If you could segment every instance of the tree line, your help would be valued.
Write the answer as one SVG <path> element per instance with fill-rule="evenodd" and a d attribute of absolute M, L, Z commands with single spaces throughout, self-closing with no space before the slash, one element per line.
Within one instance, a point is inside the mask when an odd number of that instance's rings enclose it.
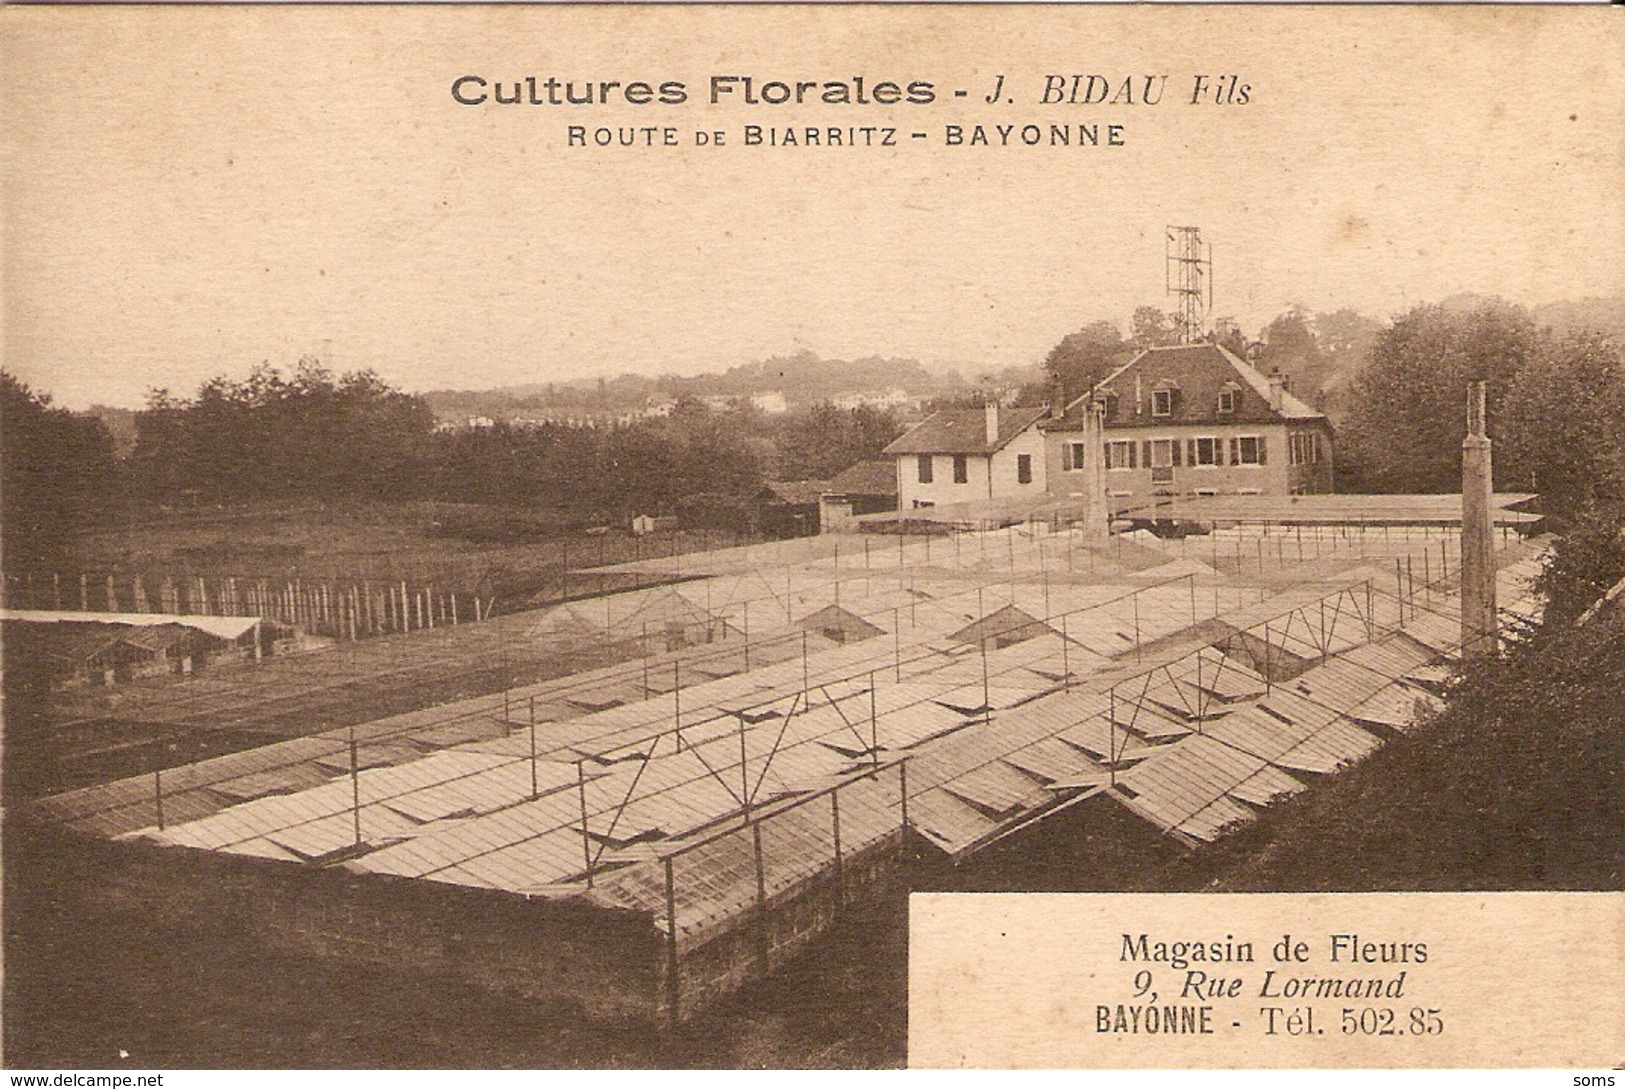
<path fill-rule="evenodd" d="M 106 429 L 96 418 L 53 407 L 49 396 L 3 374 L 0 423 L 5 567 L 12 572 L 50 565 L 89 519 L 154 512 L 163 505 L 347 499 L 418 500 L 515 505 L 555 512 L 561 524 L 605 524 L 638 513 L 677 513 L 733 530 L 752 499 L 769 480 L 825 479 L 880 450 L 904 424 L 892 410 L 838 409 L 828 403 L 773 416 L 740 399 L 721 411 L 684 397 L 666 415 L 599 429 L 554 424 L 441 431 L 428 404 L 364 371 L 337 375 L 309 358 L 287 373 L 262 365 L 244 378 L 213 377 L 188 397 L 157 389 L 136 417 L 134 451 L 119 459 Z M 1262 368 L 1291 372 L 1296 391 L 1324 411 L 1326 385 L 1336 393 L 1338 487 L 1348 492 L 1446 492 L 1457 490 L 1467 381 L 1486 380 L 1498 489 L 1538 492 L 1559 524 L 1589 519 L 1618 524 L 1625 500 L 1625 371 L 1619 339 L 1571 322 L 1561 333 L 1541 325 L 1529 310 L 1497 299 L 1471 299 L 1415 307 L 1383 325 L 1348 310 L 1313 314 L 1294 306 L 1248 342 L 1232 324 L 1214 338 Z M 1126 337 L 1113 322 L 1095 322 L 1059 340 L 1045 361 L 1046 379 L 1024 391 L 1024 398 L 1075 397 L 1141 348 L 1174 342 L 1176 329 L 1168 313 L 1141 306 Z"/>
<path fill-rule="evenodd" d="M 5 561 L 8 572 L 46 568 L 63 557 L 77 531 L 93 519 L 156 514 L 163 508 L 286 501 L 413 500 L 509 505 L 548 510 L 561 527 L 617 522 L 637 513 L 684 513 L 722 528 L 739 529 L 751 501 L 769 480 L 825 479 L 877 452 L 903 429 L 895 413 L 866 407 L 846 410 L 826 404 L 773 416 L 740 401 L 721 411 L 685 397 L 665 416 L 594 429 L 557 424 L 441 430 L 423 398 L 399 391 L 367 371 L 337 375 L 309 358 L 288 373 L 263 365 L 241 379 L 213 377 L 189 397 L 155 389 L 135 419 L 134 451 L 118 460 L 109 432 L 96 417 L 54 408 L 49 397 L 4 374 L 3 431 Z"/>

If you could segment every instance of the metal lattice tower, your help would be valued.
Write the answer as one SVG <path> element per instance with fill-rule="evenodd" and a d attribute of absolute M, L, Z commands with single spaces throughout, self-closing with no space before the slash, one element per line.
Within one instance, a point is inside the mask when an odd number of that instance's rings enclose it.
<path fill-rule="evenodd" d="M 1167 226 L 1165 240 L 1165 284 L 1167 293 L 1177 297 L 1176 323 L 1181 344 L 1192 344 L 1200 340 L 1206 331 L 1207 316 L 1212 306 L 1212 265 L 1211 246 L 1203 242 L 1198 226 Z"/>

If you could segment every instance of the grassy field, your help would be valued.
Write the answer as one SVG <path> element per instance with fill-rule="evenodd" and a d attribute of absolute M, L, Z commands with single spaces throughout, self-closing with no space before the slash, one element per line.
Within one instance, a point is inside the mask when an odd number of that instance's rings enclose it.
<path fill-rule="evenodd" d="M 263 581 L 275 589 L 287 583 L 384 586 L 402 584 L 460 597 L 464 620 L 472 615 L 472 597 L 500 612 L 602 588 L 564 577 L 566 571 L 744 543 L 747 537 L 714 529 L 676 529 L 636 538 L 626 525 L 588 526 L 565 521 L 556 513 L 538 509 L 421 502 L 392 504 L 374 502 L 339 505 L 309 503 L 179 511 L 87 532 L 78 543 L 73 568 L 7 583 L 8 603 L 21 607 L 78 609 L 82 591 L 89 609 L 109 608 L 107 581 L 111 575 L 118 609 L 130 610 L 138 578 L 155 610 L 164 580 L 184 587 L 203 578 L 212 602 L 229 578 L 245 586 Z"/>

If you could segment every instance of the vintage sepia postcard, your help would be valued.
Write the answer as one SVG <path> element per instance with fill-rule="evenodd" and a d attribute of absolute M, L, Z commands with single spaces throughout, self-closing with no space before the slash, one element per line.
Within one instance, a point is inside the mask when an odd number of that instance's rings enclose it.
<path fill-rule="evenodd" d="M 0 427 L 3 673 L 4 1065 L 68 1078 L 39 1085 L 159 1085 L 159 1072 L 205 1068 L 1564 1068 L 1564 1085 L 1613 1086 L 1625 1043 L 1625 143 L 1625 12 L 1617 6 L 39 6 L 0 10 L 4 349 Z"/>

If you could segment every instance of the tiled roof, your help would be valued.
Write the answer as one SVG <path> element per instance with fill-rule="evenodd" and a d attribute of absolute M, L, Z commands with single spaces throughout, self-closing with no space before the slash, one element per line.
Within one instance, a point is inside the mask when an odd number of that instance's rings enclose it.
<path fill-rule="evenodd" d="M 982 408 L 942 410 L 917 425 L 885 448 L 883 453 L 894 455 L 923 454 L 965 454 L 988 455 L 1002 448 L 1044 415 L 1046 409 L 1041 406 L 1024 408 L 999 408 L 997 440 L 991 444 L 986 441 L 986 410 Z"/>
<path fill-rule="evenodd" d="M 781 502 L 792 506 L 818 503 L 820 495 L 828 490 L 828 482 L 819 480 L 803 480 L 784 482 L 768 482 L 765 486 L 768 491 Z"/>
<path fill-rule="evenodd" d="M 899 493 L 894 461 L 875 459 L 856 463 L 836 475 L 826 489 L 826 493 L 851 495 L 895 496 Z"/>
<path fill-rule="evenodd" d="M 1282 390 L 1280 410 L 1271 409 L 1270 377 L 1218 345 L 1206 344 L 1146 349 L 1101 381 L 1097 389 L 1116 395 L 1116 409 L 1105 421 L 1107 427 L 1235 423 L 1251 424 L 1299 420 L 1319 420 L 1325 417 L 1293 394 Z M 1152 392 L 1157 389 L 1170 387 L 1179 391 L 1171 416 L 1153 416 L 1151 410 Z M 1048 426 L 1061 430 L 1081 429 L 1083 407 L 1090 394 L 1070 402 L 1062 419 Z M 1225 414 L 1218 411 L 1219 394 L 1228 387 L 1234 394 L 1234 410 Z M 1139 383 L 1140 411 L 1136 412 L 1136 379 Z"/>
<path fill-rule="evenodd" d="M 218 616 L 209 615 L 96 612 L 62 610 L 34 610 L 0 609 L 0 617 L 11 620 L 27 621 L 35 623 L 86 623 L 140 627 L 179 625 L 201 631 L 224 640 L 236 640 L 262 622 L 260 617 Z"/>

